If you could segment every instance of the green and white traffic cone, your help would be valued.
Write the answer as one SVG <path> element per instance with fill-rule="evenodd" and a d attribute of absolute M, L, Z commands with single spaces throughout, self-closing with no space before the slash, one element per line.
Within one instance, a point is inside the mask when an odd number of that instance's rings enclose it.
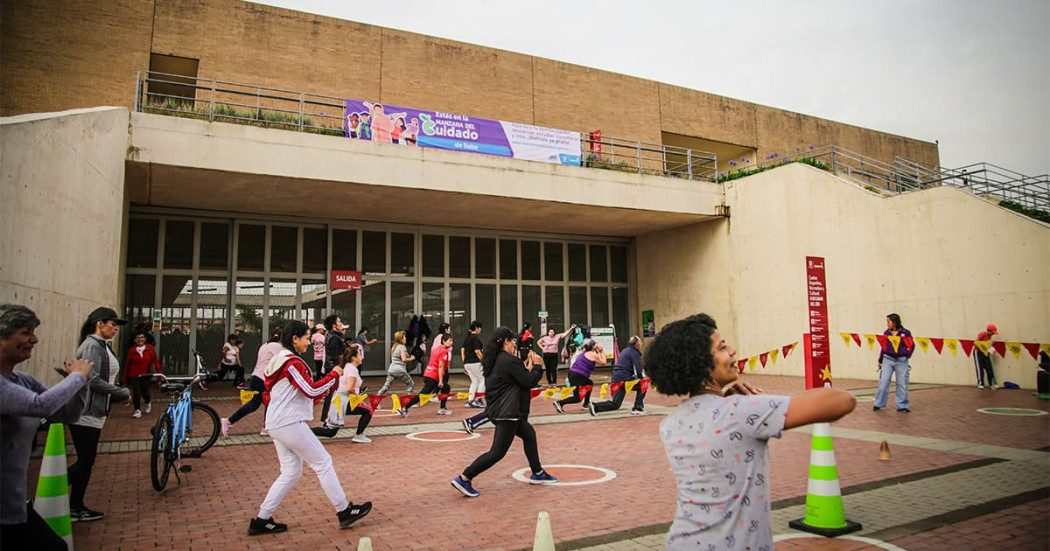
<path fill-rule="evenodd" d="M 43 457 L 33 508 L 50 526 L 55 533 L 66 541 L 69 551 L 74 550 L 70 514 L 64 424 L 52 424 L 50 427 Z"/>
<path fill-rule="evenodd" d="M 863 525 L 845 519 L 844 511 L 829 423 L 817 423 L 813 425 L 810 467 L 804 518 L 789 522 L 789 527 L 827 537 L 835 537 L 861 530 Z"/>

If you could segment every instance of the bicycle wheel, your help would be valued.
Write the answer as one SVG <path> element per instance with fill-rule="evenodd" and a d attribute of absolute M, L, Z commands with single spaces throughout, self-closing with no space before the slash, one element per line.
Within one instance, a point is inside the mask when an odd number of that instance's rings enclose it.
<path fill-rule="evenodd" d="M 191 406 L 190 417 L 187 424 L 186 441 L 181 445 L 182 457 L 197 458 L 211 447 L 217 440 L 220 430 L 219 417 L 215 410 L 202 402 L 192 401 Z"/>
<path fill-rule="evenodd" d="M 172 452 L 172 438 L 173 422 L 166 412 L 158 420 L 154 428 L 150 458 L 150 473 L 153 488 L 159 492 L 165 488 L 174 460 L 174 456 Z"/>

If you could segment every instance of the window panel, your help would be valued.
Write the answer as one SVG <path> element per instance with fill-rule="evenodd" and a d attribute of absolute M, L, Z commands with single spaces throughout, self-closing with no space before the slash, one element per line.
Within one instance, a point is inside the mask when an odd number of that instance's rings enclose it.
<path fill-rule="evenodd" d="M 363 231 L 362 236 L 362 258 L 363 270 L 365 273 L 378 274 L 382 274 L 386 273 L 386 232 Z"/>
<path fill-rule="evenodd" d="M 282 272 L 297 272 L 298 227 L 280 226 L 271 226 L 271 253 L 270 270 Z"/>
<path fill-rule="evenodd" d="M 359 333 L 366 326 L 369 330 L 369 336 L 379 342 L 368 347 L 362 368 L 369 371 L 378 372 L 385 372 L 389 355 L 389 349 L 391 345 L 386 332 L 385 304 L 386 282 L 365 279 L 361 291 L 361 327 L 357 328 Z"/>
<path fill-rule="evenodd" d="M 391 275 L 402 277 L 412 277 L 415 273 L 415 254 L 414 250 L 415 238 L 414 234 L 402 233 L 391 233 Z"/>
<path fill-rule="evenodd" d="M 260 225 L 242 224 L 238 226 L 238 270 L 263 270 L 265 250 L 265 227 Z"/>
<path fill-rule="evenodd" d="M 521 289 L 522 301 L 521 305 L 522 319 L 523 324 L 527 322 L 532 325 L 532 333 L 536 336 L 537 340 L 542 336 L 538 314 L 541 308 L 541 288 L 537 285 L 523 285 Z"/>
<path fill-rule="evenodd" d="M 548 328 L 553 328 L 559 333 L 563 332 L 568 326 L 565 321 L 564 306 L 564 288 L 559 286 L 548 286 L 545 288 L 546 308 L 548 315 Z"/>
<path fill-rule="evenodd" d="M 159 221 L 154 219 L 140 219 L 132 218 L 129 222 L 126 262 L 128 268 L 155 268 L 157 264 L 157 258 L 159 227 Z"/>
<path fill-rule="evenodd" d="M 459 350 L 469 330 L 471 320 L 471 301 L 470 284 L 464 283 L 452 283 L 449 287 L 449 322 L 452 327 L 454 342 L 452 368 L 462 369 L 463 363 Z"/>
<path fill-rule="evenodd" d="M 183 221 L 167 220 L 165 230 L 164 269 L 192 269 L 194 239 L 194 223 L 190 221 Z"/>
<path fill-rule="evenodd" d="M 518 323 L 518 310 L 517 285 L 499 285 L 500 301 L 500 325 L 515 331 L 519 330 Z"/>
<path fill-rule="evenodd" d="M 405 281 L 395 281 L 390 283 L 391 289 L 391 320 L 392 332 L 408 330 L 412 316 L 415 315 L 414 306 L 414 283 Z M 409 347 L 414 343 L 408 343 Z"/>
<path fill-rule="evenodd" d="M 328 294 L 328 288 L 327 281 L 323 279 L 303 279 L 301 287 L 301 310 L 297 317 L 308 324 L 310 327 L 314 327 L 317 323 L 321 323 L 326 315 L 326 306 Z M 344 324 L 348 326 L 352 325 L 354 317 L 343 318 Z"/>
<path fill-rule="evenodd" d="M 540 280 L 540 243 L 537 241 L 521 241 L 521 265 L 522 279 L 529 280 Z"/>
<path fill-rule="evenodd" d="M 203 222 L 201 226 L 200 253 L 199 264 L 201 270 L 226 270 L 228 266 L 229 236 L 230 226 L 225 223 L 213 223 Z"/>
<path fill-rule="evenodd" d="M 608 281 L 607 259 L 606 245 L 590 245 L 590 281 L 595 282 L 604 282 Z"/>
<path fill-rule="evenodd" d="M 586 266 L 586 257 L 587 251 L 585 245 L 577 244 L 568 244 L 568 251 L 569 275 L 569 281 L 587 281 Z"/>
<path fill-rule="evenodd" d="M 477 284 L 475 287 L 475 319 L 482 323 L 483 327 L 482 331 L 482 335 L 489 335 L 497 328 L 496 319 L 496 289 L 494 284 Z"/>
<path fill-rule="evenodd" d="M 158 345 L 175 360 L 171 370 L 165 365 L 166 372 L 185 374 L 189 372 L 189 336 L 191 329 L 192 299 L 192 279 L 188 276 L 164 276 L 162 280 L 161 312 L 162 322 L 162 329 Z"/>
<path fill-rule="evenodd" d="M 424 277 L 445 277 L 445 264 L 444 237 L 439 235 L 422 235 L 422 259 L 423 265 L 422 269 Z"/>
<path fill-rule="evenodd" d="M 196 349 L 201 354 L 205 367 L 212 369 L 218 362 L 229 331 L 227 325 L 228 312 L 227 301 L 231 293 L 227 278 L 201 278 L 197 283 L 196 336 Z M 257 299 L 252 301 L 261 305 L 262 289 L 260 280 L 251 291 Z M 169 364 L 164 362 L 169 352 L 161 352 L 161 359 L 166 371 Z M 254 364 L 245 364 L 246 370 L 253 368 Z M 182 361 L 185 362 L 186 354 L 181 354 Z M 189 373 L 188 367 L 182 373 Z M 235 300 L 243 299 L 238 295 Z"/>
<path fill-rule="evenodd" d="M 328 255 L 328 232 L 326 228 L 303 228 L 303 259 L 302 272 L 325 272 L 327 269 Z"/>
<path fill-rule="evenodd" d="M 596 326 L 607 326 L 610 324 L 608 287 L 591 287 L 591 325 Z"/>
<path fill-rule="evenodd" d="M 471 278 L 471 245 L 469 237 L 453 236 L 448 237 L 449 245 L 449 276 L 455 278 Z"/>
<path fill-rule="evenodd" d="M 563 252 L 564 244 L 559 242 L 544 242 L 545 281 L 564 281 Z"/>
<path fill-rule="evenodd" d="M 587 291 L 586 287 L 569 287 L 569 321 L 578 325 L 582 325 L 589 324 L 589 313 L 587 309 Z"/>
<path fill-rule="evenodd" d="M 624 283 L 628 282 L 628 270 L 627 247 L 621 246 L 610 246 L 611 271 L 612 281 Z"/>
<path fill-rule="evenodd" d="M 499 244 L 499 253 L 500 279 L 511 280 L 518 278 L 518 265 L 517 242 L 513 240 L 500 239 Z"/>
<path fill-rule="evenodd" d="M 631 331 L 630 324 L 628 288 L 624 287 L 615 287 L 612 291 L 612 298 L 613 308 L 612 317 L 620 347 L 626 347 Z"/>
<path fill-rule="evenodd" d="M 475 260 L 476 278 L 483 279 L 495 279 L 496 275 L 495 264 L 495 248 L 496 244 L 495 239 L 487 238 L 475 238 Z"/>
<path fill-rule="evenodd" d="M 357 270 L 357 234 L 356 230 L 347 230 L 335 229 L 333 233 L 332 258 L 332 269 L 337 270 Z"/>

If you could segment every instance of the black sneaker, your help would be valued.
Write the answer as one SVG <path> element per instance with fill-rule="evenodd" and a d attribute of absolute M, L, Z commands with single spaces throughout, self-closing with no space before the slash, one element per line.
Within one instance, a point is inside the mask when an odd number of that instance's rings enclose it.
<path fill-rule="evenodd" d="M 91 510 L 87 508 L 81 509 L 70 509 L 70 518 L 71 522 L 79 522 L 94 521 L 102 519 L 104 517 L 104 513 Z"/>
<path fill-rule="evenodd" d="M 333 438 L 338 432 L 339 428 L 337 427 L 321 426 L 323 427 L 314 427 L 310 429 L 316 436 L 321 437 Z"/>
<path fill-rule="evenodd" d="M 251 520 L 247 533 L 251 536 L 270 533 L 273 534 L 287 531 L 288 528 L 286 524 L 275 522 L 272 518 L 268 519 L 261 519 L 257 517 Z"/>
<path fill-rule="evenodd" d="M 365 502 L 357 505 L 350 503 L 346 509 L 337 513 L 340 527 L 342 529 L 350 527 L 353 523 L 367 515 L 372 509 L 372 502 Z"/>

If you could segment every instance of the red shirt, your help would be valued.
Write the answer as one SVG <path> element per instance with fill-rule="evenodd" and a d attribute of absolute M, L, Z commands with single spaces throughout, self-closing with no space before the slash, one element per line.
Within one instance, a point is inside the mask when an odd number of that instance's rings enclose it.
<path fill-rule="evenodd" d="M 447 374 L 451 360 L 451 349 L 439 345 L 433 351 L 429 362 L 424 374 L 425 377 L 440 381 L 439 374 L 439 363 L 443 363 L 445 373 Z"/>
<path fill-rule="evenodd" d="M 133 346 L 128 352 L 123 372 L 122 381 L 125 385 L 130 378 L 138 377 L 140 375 L 146 375 L 151 373 L 151 366 L 155 366 L 155 373 L 162 373 L 158 357 L 154 347 L 146 343 L 142 354 L 139 353 L 137 347 Z"/>

